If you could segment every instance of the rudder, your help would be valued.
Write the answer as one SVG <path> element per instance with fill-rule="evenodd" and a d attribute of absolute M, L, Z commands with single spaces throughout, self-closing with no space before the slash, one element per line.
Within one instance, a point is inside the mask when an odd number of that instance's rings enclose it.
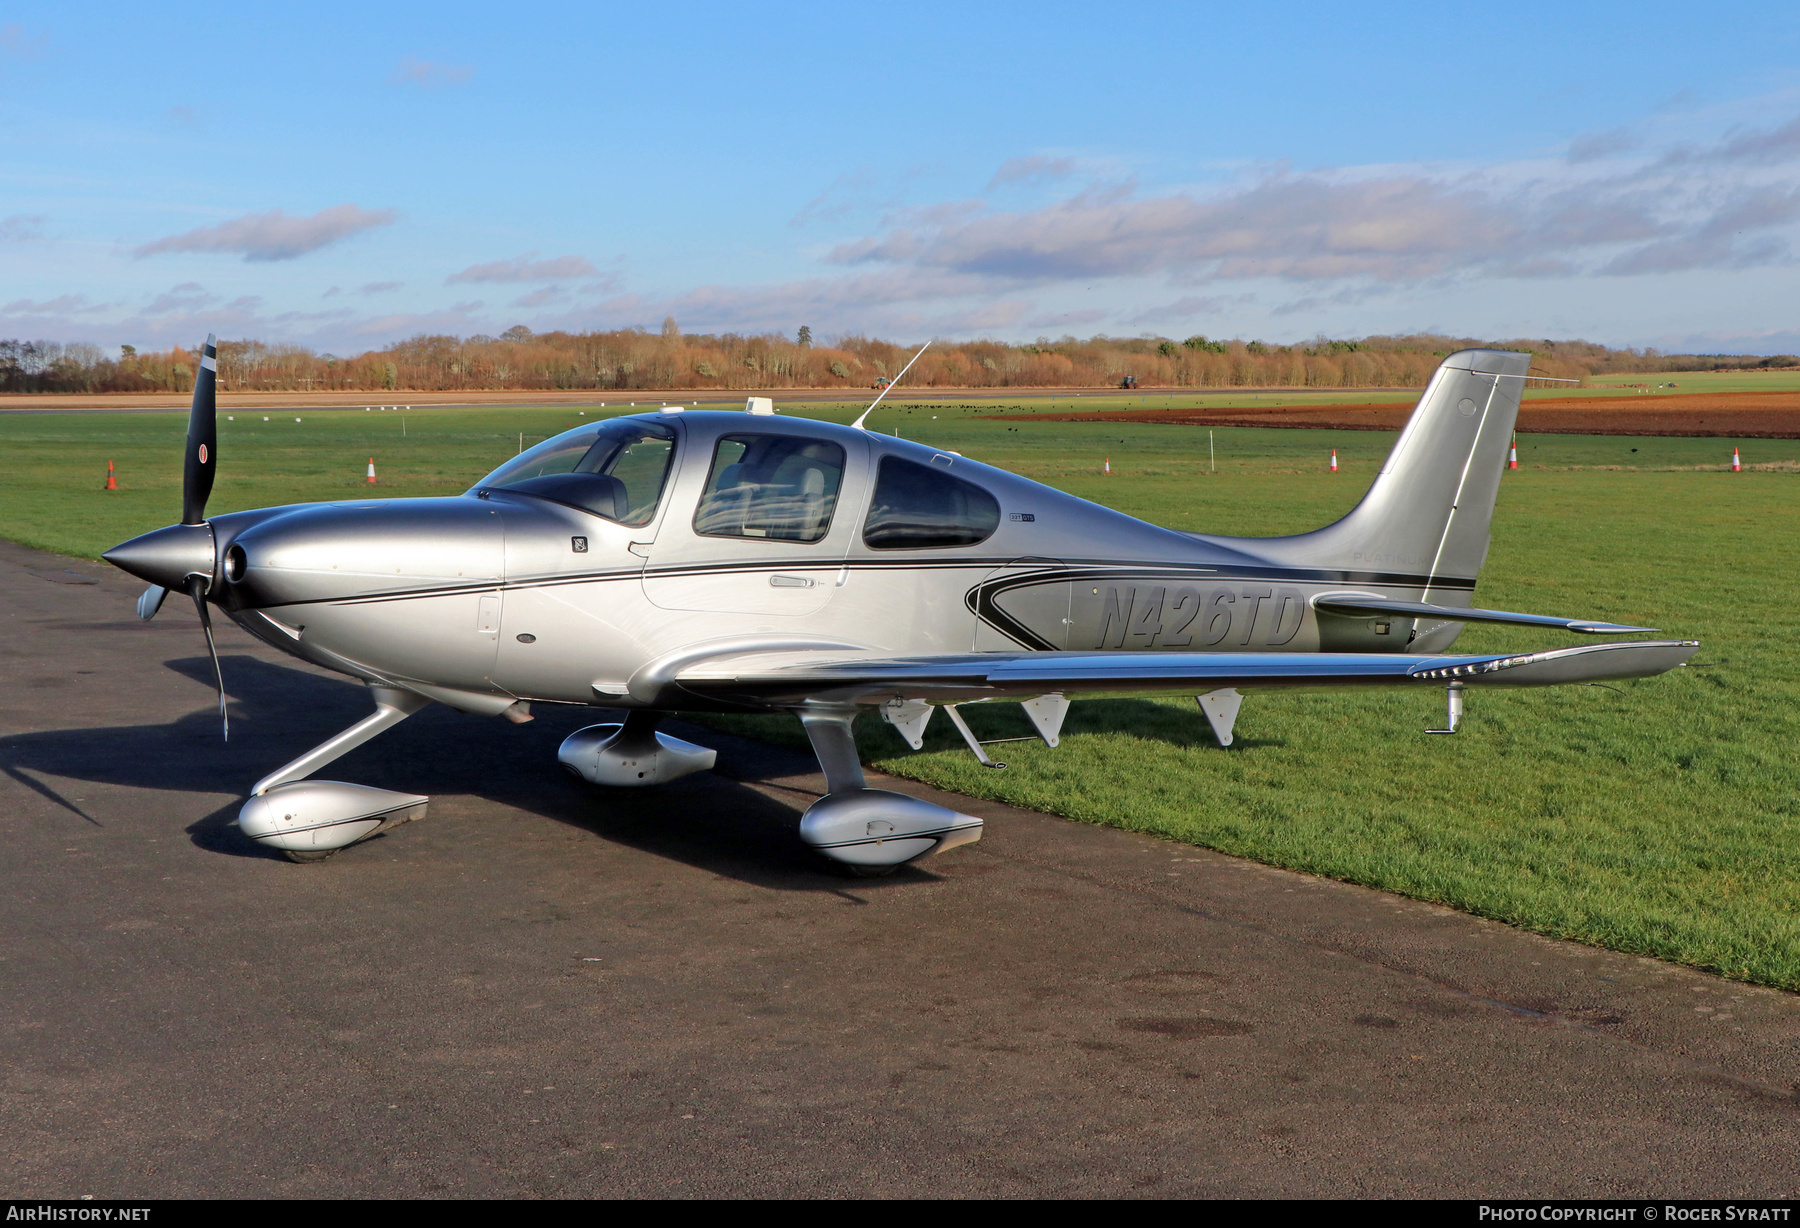
<path fill-rule="evenodd" d="M 1362 575 L 1419 577 L 1421 599 L 1464 606 L 1487 553 L 1492 514 L 1531 356 L 1522 352 L 1470 348 L 1450 355 L 1440 364 L 1367 494 L 1344 518 L 1317 531 L 1288 537 L 1251 539 L 1207 538 L 1291 566 L 1327 569 Z M 1437 592 L 1432 585 L 1447 582 L 1453 587 Z"/>

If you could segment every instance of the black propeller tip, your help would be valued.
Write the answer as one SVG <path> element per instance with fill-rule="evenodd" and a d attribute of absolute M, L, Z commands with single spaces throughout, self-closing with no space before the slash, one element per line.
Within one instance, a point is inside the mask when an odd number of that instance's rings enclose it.
<path fill-rule="evenodd" d="M 216 337 L 210 333 L 204 346 L 199 369 L 196 373 L 185 451 L 183 485 L 183 524 L 204 523 L 206 504 L 213 486 L 217 459 L 216 403 L 217 353 Z"/>

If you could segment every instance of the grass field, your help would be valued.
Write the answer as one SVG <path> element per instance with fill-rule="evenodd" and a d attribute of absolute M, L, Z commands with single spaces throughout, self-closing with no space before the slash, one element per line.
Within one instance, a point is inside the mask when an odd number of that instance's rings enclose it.
<path fill-rule="evenodd" d="M 1791 391 L 1800 389 L 1800 371 L 1792 370 L 1764 371 L 1676 372 L 1672 373 L 1596 375 L 1588 379 L 1589 388 L 1610 391 L 1626 391 L 1632 387 L 1646 385 L 1673 393 L 1709 393 L 1775 391 Z M 1552 390 L 1538 395 L 1557 395 Z"/>
<path fill-rule="evenodd" d="M 918 754 L 872 717 L 859 723 L 866 760 L 882 770 L 970 793 L 1392 890 L 1554 935 L 1693 964 L 1752 981 L 1800 990 L 1800 645 L 1795 644 L 1800 474 L 1722 471 L 1729 440 L 1533 435 L 1522 442 L 1523 470 L 1506 476 L 1478 600 L 1489 606 L 1649 623 L 1705 642 L 1701 667 L 1621 687 L 1472 693 L 1463 736 L 1423 737 L 1441 717 L 1441 692 L 1250 696 L 1230 750 L 1217 749 L 1190 699 L 1115 698 L 1077 701 L 1057 752 L 1027 741 L 1004 746 L 1005 772 L 979 768 L 940 718 Z M 1392 438 L 1383 432 L 1217 429 L 1214 471 L 1205 428 L 977 420 L 959 402 L 916 399 L 879 411 L 871 424 L 958 451 L 1173 527 L 1250 534 L 1293 532 L 1330 521 L 1359 498 Z M 518 448 L 581 419 L 563 406 L 553 410 L 319 411 L 222 421 L 216 511 L 296 500 L 366 496 L 362 467 L 375 455 L 386 496 L 457 492 Z M 182 414 L 0 415 L 0 533 L 26 543 L 86 557 L 177 515 Z M 1458 647 L 1484 650 L 1573 643 L 1559 634 L 1472 627 Z M 1027 732 L 1016 706 L 968 708 L 984 737 Z M 1800 441 L 1754 441 L 1747 463 L 1800 462 Z M 735 723 L 772 739 L 794 739 L 791 720 L 758 718 Z M 107 458 L 119 461 L 121 491 L 101 491 Z M 808 414 L 845 421 L 852 407 L 809 406 Z M 1344 471 L 1324 472 L 1333 446 Z"/>

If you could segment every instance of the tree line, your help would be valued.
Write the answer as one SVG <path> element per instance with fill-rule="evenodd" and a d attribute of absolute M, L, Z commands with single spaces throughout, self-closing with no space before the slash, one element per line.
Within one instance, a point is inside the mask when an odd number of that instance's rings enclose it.
<path fill-rule="evenodd" d="M 658 330 L 534 333 L 521 325 L 496 336 L 421 335 L 351 357 L 251 339 L 219 343 L 220 386 L 227 391 L 422 392 L 500 390 L 745 390 L 769 388 L 863 389 L 878 387 L 904 368 L 914 348 L 854 334 L 816 345 L 804 325 L 795 335 L 684 334 L 671 318 Z M 1567 379 L 1622 372 L 1669 372 L 1797 366 L 1800 358 L 1660 353 L 1653 349 L 1610 348 L 1590 342 L 1523 339 L 1492 341 L 1432 335 L 1381 336 L 1286 345 L 1203 336 L 1117 338 L 1100 335 L 1016 344 L 983 340 L 934 345 L 906 375 L 912 388 L 1119 387 L 1128 377 L 1140 386 L 1368 388 L 1420 386 L 1446 353 L 1477 344 L 1530 351 L 1537 374 Z M 191 390 L 199 346 L 146 352 L 126 343 L 115 355 L 92 343 L 4 340 L 0 342 L 0 392 L 181 393 Z"/>

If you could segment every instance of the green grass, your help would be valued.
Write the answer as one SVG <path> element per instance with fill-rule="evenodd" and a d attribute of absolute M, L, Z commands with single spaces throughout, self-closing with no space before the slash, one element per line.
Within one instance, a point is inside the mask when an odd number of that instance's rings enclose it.
<path fill-rule="evenodd" d="M 917 754 L 874 717 L 858 722 L 865 759 L 883 771 L 982 796 L 1395 891 L 1563 938 L 1674 960 L 1786 989 L 1800 989 L 1800 645 L 1795 640 L 1800 473 L 1723 471 L 1731 440 L 1527 436 L 1520 447 L 1526 468 L 1506 476 L 1479 599 L 1489 606 L 1645 622 L 1704 642 L 1703 667 L 1605 690 L 1471 691 L 1464 735 L 1430 739 L 1420 731 L 1442 719 L 1441 692 L 1249 696 L 1231 750 L 1217 749 L 1190 699 L 1103 698 L 1076 701 L 1059 751 L 1024 741 L 997 748 L 1007 771 L 980 769 L 941 717 Z M 1206 429 L 992 421 L 970 403 L 913 399 L 878 411 L 872 425 L 965 453 L 1173 527 L 1248 534 L 1294 532 L 1329 521 L 1359 498 L 1392 437 L 1378 432 L 1216 430 L 1217 472 L 1209 466 Z M 386 496 L 457 492 L 526 443 L 578 420 L 576 408 L 443 409 L 399 415 L 315 410 L 222 422 L 217 510 L 304 499 L 366 496 L 362 466 L 375 454 Z M 183 420 L 179 414 L 0 415 L 0 532 L 19 541 L 84 557 L 175 517 Z M 1472 627 L 1458 648 L 1486 650 L 1575 643 L 1573 636 Z M 983 737 L 1028 732 L 1016 705 L 966 708 Z M 1747 441 L 1747 462 L 1800 464 L 1800 441 Z M 749 718 L 725 723 L 782 742 L 798 738 L 788 718 Z M 108 456 L 120 462 L 121 491 L 101 491 Z M 855 406 L 808 407 L 806 413 L 845 421 Z M 1344 472 L 1323 471 L 1334 445 Z"/>
<path fill-rule="evenodd" d="M 1664 392 L 1687 393 L 1765 391 L 1800 391 L 1800 370 L 1732 371 L 1712 372 L 1665 372 L 1645 374 L 1612 374 L 1589 377 L 1589 385 L 1611 391 L 1630 391 L 1629 385 L 1648 385 Z"/>

